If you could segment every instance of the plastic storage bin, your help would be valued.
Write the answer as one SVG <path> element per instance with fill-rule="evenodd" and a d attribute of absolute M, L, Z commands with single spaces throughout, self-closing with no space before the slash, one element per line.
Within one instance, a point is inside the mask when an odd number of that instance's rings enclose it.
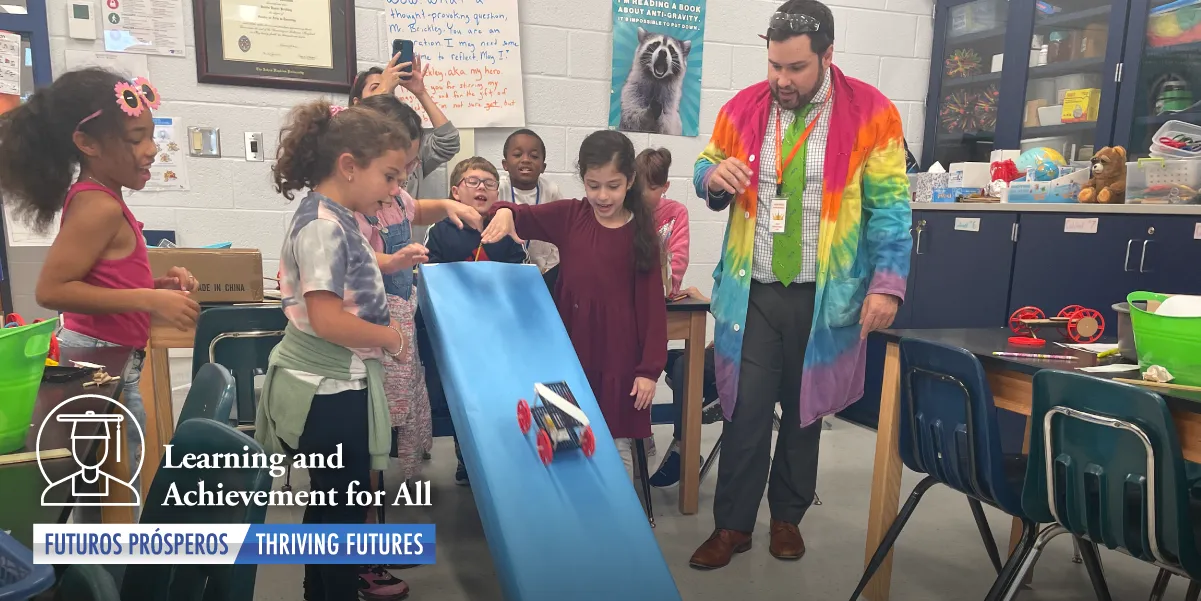
<path fill-rule="evenodd" d="M 1176 135 L 1184 135 L 1196 140 L 1201 140 L 1201 126 L 1177 120 L 1169 120 L 1151 137 L 1150 156 L 1154 158 L 1179 159 L 1201 158 L 1201 151 L 1191 151 L 1164 145 L 1158 141 L 1162 138 L 1171 138 Z"/>
<path fill-rule="evenodd" d="M 1201 317 L 1174 317 L 1154 314 L 1142 308 L 1147 300 L 1161 303 L 1170 295 L 1139 291 L 1129 294 L 1127 300 L 1129 304 L 1131 321 L 1140 370 L 1144 372 L 1152 365 L 1159 365 L 1167 370 L 1173 377 L 1172 383 L 1194 386 L 1201 386 L 1201 341 Z"/>
<path fill-rule="evenodd" d="M 1201 188 L 1201 159 L 1176 159 L 1150 158 L 1127 163 L 1126 196 L 1126 204 L 1180 204 L 1187 203 L 1196 196 Z"/>
<path fill-rule="evenodd" d="M 58 324 L 58 318 L 26 326 L 0 328 L 0 363 L 4 368 L 0 375 L 0 454 L 12 452 L 22 447 L 28 430 L 50 347 L 51 340 Z"/>
<path fill-rule="evenodd" d="M 32 552 L 0 530 L 0 601 L 24 601 L 38 595 L 47 590 L 54 584 L 55 576 L 53 565 L 34 565 Z"/>

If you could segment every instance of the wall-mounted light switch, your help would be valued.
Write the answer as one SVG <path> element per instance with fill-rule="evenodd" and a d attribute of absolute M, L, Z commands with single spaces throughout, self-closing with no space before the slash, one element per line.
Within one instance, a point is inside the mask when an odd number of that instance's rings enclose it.
<path fill-rule="evenodd" d="M 245 161 L 264 161 L 263 134 L 260 132 L 245 132 Z"/>
<path fill-rule="evenodd" d="M 220 157 L 221 155 L 219 128 L 209 127 L 200 127 L 194 126 L 188 128 L 189 155 L 195 157 Z"/>

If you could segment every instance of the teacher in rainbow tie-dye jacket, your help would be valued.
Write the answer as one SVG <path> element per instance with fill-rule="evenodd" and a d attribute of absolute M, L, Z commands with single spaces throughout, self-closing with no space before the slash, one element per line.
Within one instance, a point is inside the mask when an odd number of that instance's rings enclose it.
<path fill-rule="evenodd" d="M 712 311 L 716 320 L 716 377 L 725 420 L 714 507 L 715 531 L 691 558 L 691 566 L 711 569 L 727 565 L 734 554 L 748 550 L 765 484 L 771 513 L 769 552 L 778 559 L 799 559 L 806 551 L 798 525 L 815 496 L 821 418 L 848 406 L 863 395 L 867 333 L 890 326 L 905 293 L 911 247 L 909 194 L 901 119 L 893 103 L 872 86 L 844 75 L 833 63 L 834 22 L 830 9 L 815 0 L 789 0 L 772 16 L 767 30 L 768 80 L 742 90 L 719 111 L 710 143 L 695 164 L 695 188 L 712 210 L 730 210 L 722 254 L 714 273 Z M 770 452 L 774 409 L 778 401 L 783 410 L 773 462 Z"/>

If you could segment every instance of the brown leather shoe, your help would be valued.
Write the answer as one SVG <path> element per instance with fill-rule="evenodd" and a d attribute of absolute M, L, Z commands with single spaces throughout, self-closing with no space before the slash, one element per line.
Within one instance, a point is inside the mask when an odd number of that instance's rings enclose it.
<path fill-rule="evenodd" d="M 704 569 L 715 569 L 729 565 L 733 554 L 747 552 L 751 547 L 751 533 L 722 529 L 715 529 L 712 535 L 696 551 L 690 559 L 690 565 L 695 568 Z"/>
<path fill-rule="evenodd" d="M 806 552 L 804 541 L 797 525 L 782 521 L 772 520 L 770 528 L 770 538 L 769 551 L 775 558 L 783 560 L 796 560 L 801 558 Z"/>

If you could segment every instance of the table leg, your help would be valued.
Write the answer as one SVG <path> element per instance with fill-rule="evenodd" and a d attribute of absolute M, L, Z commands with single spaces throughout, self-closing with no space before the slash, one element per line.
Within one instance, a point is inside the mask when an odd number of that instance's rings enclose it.
<path fill-rule="evenodd" d="M 679 505 L 681 513 L 687 515 L 696 514 L 699 509 L 701 411 L 703 400 L 703 385 L 706 313 L 693 311 L 690 316 L 688 337 L 685 344 L 686 376 L 684 384 L 684 401 L 682 409 L 682 422 L 680 446 L 681 454 L 681 467 Z"/>
<path fill-rule="evenodd" d="M 1020 540 L 1022 529 L 1021 519 L 1013 517 L 1011 525 L 1011 533 L 1009 545 L 1009 554 L 1012 555 Z M 1023 441 L 1022 450 L 1023 455 L 1029 456 L 1030 446 L 1031 428 L 1030 417 L 1026 416 L 1025 432 Z M 1036 566 L 1032 565 L 1024 577 L 1022 585 L 1029 586 L 1032 581 L 1034 570 Z"/>
<path fill-rule="evenodd" d="M 899 418 L 900 370 L 899 347 L 896 342 L 889 342 L 887 347 L 884 365 L 879 420 L 870 498 L 865 560 L 865 565 L 873 556 L 885 533 L 897 516 L 901 481 L 902 463 L 899 454 Z M 864 596 L 871 601 L 888 601 L 893 555 L 891 551 L 864 591 Z"/>
<path fill-rule="evenodd" d="M 164 348 L 150 348 L 147 354 L 143 368 L 140 388 L 147 418 L 147 427 L 143 455 L 142 485 L 143 493 L 147 492 L 161 460 L 163 445 L 168 444 L 174 434 L 174 419 L 168 350 Z"/>

